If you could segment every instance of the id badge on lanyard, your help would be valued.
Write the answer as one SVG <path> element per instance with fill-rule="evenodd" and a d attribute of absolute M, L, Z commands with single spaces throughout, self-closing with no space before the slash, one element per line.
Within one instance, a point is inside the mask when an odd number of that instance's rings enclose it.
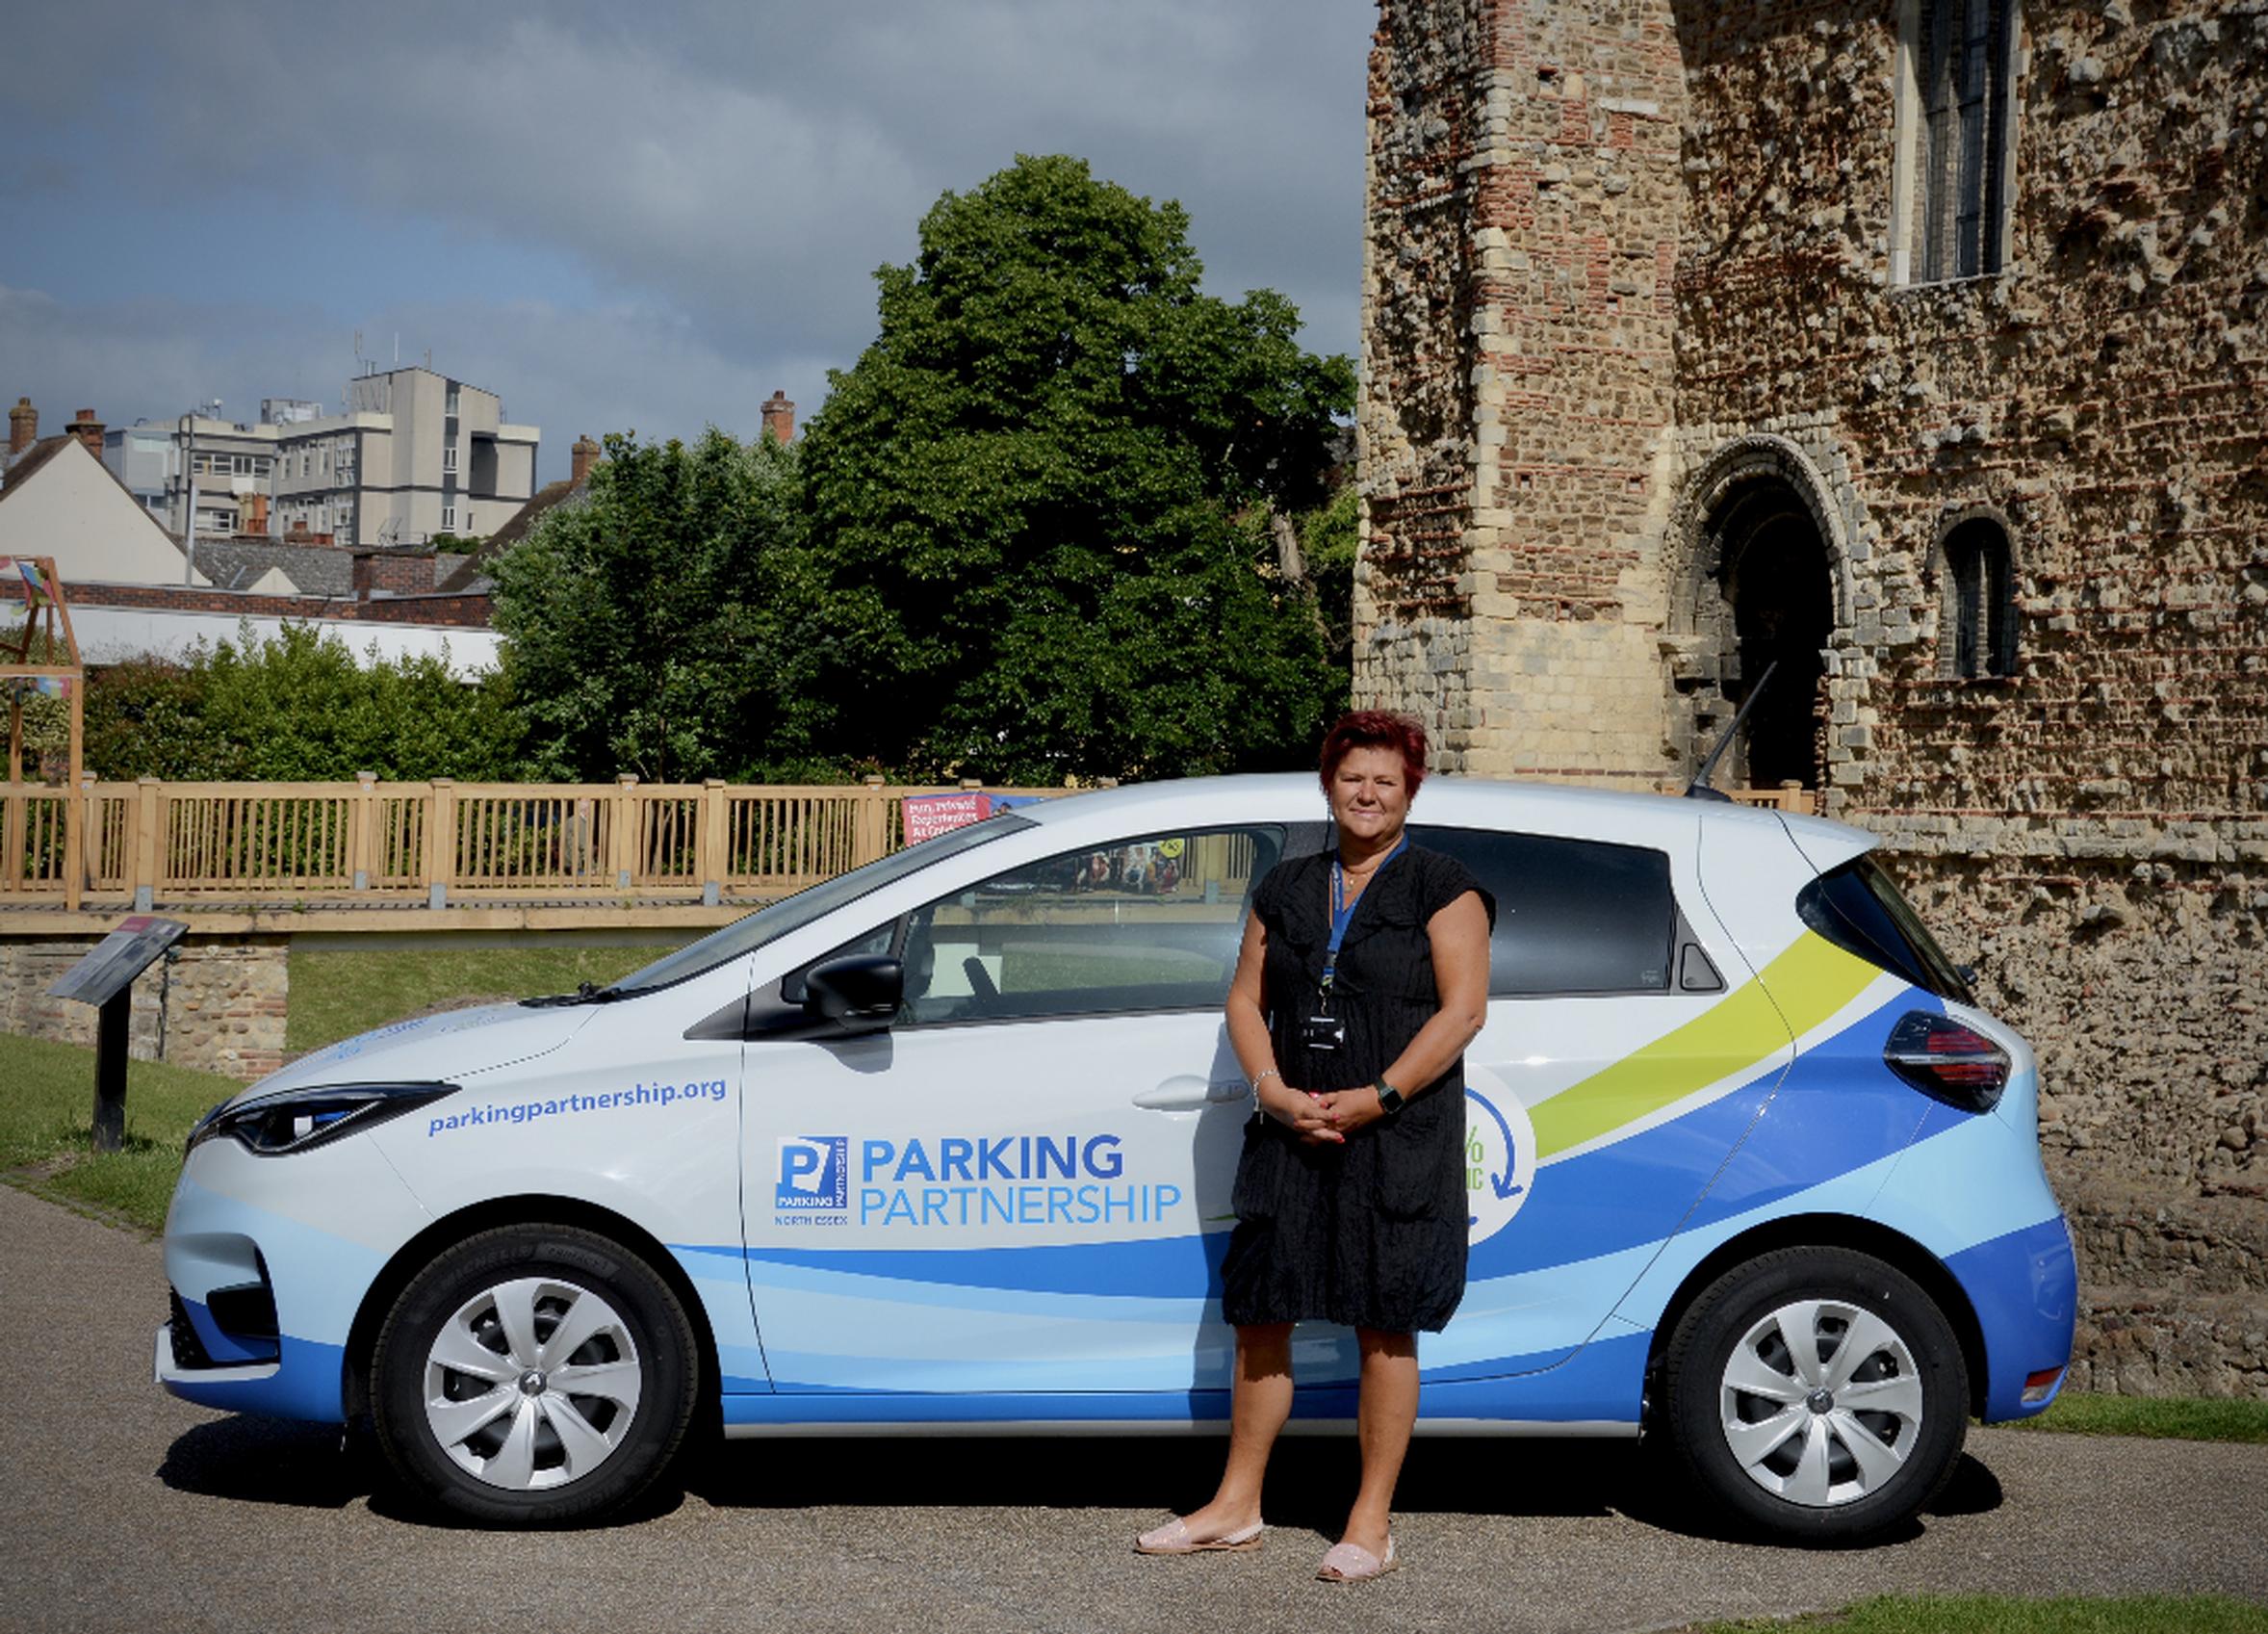
<path fill-rule="evenodd" d="M 1331 927 L 1325 965 L 1311 1012 L 1298 1023 L 1301 1045 L 1312 1051 L 1335 1051 L 1345 1046 L 1346 1023 L 1333 1012 L 1333 995 L 1336 962 L 1359 896 L 1353 904 L 1346 901 L 1344 874 L 1340 863 L 1334 858 L 1331 867 Z M 1407 845 L 1405 837 L 1379 865 L 1380 873 Z"/>

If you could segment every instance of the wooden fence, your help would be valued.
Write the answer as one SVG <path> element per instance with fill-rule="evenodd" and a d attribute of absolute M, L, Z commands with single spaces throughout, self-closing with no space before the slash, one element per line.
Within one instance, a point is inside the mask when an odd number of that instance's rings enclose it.
<path fill-rule="evenodd" d="M 1063 791 L 841 786 L 646 785 L 630 778 L 611 785 L 490 785 L 448 781 L 384 783 L 366 778 L 356 783 L 88 783 L 78 794 L 78 823 L 69 822 L 70 792 L 45 785 L 1 784 L 0 900 L 76 909 L 83 900 L 190 908 L 211 902 L 411 902 L 421 905 L 629 897 L 718 903 L 728 897 L 769 896 L 804 888 L 887 854 L 903 844 L 903 797 L 928 793 L 1060 794 Z"/>
<path fill-rule="evenodd" d="M 722 902 L 798 891 L 901 847 L 905 795 L 978 791 L 945 787 L 657 785 L 508 785 L 364 780 L 353 783 L 86 783 L 74 825 L 67 790 L 46 785 L 0 784 L 0 903 L 77 909 L 80 905 L 189 908 L 217 903 L 503 904 L 544 900 Z M 1813 809 L 1806 790 L 1730 790 L 1735 800 L 1794 811 Z M 990 790 L 989 794 L 1046 796 L 1063 791 Z"/>

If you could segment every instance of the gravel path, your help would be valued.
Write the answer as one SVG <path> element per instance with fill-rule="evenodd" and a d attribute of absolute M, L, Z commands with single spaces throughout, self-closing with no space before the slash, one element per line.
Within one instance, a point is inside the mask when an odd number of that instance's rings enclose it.
<path fill-rule="evenodd" d="M 1637 1630 L 1702 1618 L 1823 1610 L 1876 1592 L 2138 1593 L 2216 1591 L 2268 1602 L 2268 1448 L 1976 1431 L 1946 1498 L 1904 1537 L 1869 1548 L 1822 1553 L 1721 1542 L 1662 1491 L 1633 1448 L 1513 1441 L 1420 1442 L 1405 1479 L 1397 1543 L 1408 1569 L 1361 1588 L 1331 1588 L 1309 1577 L 1352 1484 L 1352 1449 L 1341 1441 L 1287 1441 L 1272 1481 L 1270 1540 L 1258 1554 L 1151 1561 L 1130 1554 L 1133 1532 L 1199 1496 L 1218 1465 L 1214 1440 L 741 1441 L 720 1451 L 627 1522 L 603 1531 L 537 1535 L 456 1531 L 404 1511 L 319 1428 L 222 1416 L 173 1400 L 151 1385 L 148 1359 L 166 1295 L 157 1246 L 0 1185 L 0 1283 L 12 1317 L 0 1381 L 0 1627 L 12 1629 L 565 1629 L 905 1630 L 1276 1629 Z"/>

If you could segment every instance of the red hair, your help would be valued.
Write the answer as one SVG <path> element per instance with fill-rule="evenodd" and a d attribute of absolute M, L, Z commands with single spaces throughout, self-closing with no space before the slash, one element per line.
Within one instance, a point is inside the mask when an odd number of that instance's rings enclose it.
<path fill-rule="evenodd" d="M 1413 801 L 1426 775 L 1427 741 L 1424 728 L 1414 716 L 1385 711 L 1370 710 L 1347 713 L 1330 730 L 1324 739 L 1319 760 L 1321 780 L 1327 792 L 1342 761 L 1353 749 L 1371 747 L 1385 748 L 1401 756 L 1408 793 Z"/>

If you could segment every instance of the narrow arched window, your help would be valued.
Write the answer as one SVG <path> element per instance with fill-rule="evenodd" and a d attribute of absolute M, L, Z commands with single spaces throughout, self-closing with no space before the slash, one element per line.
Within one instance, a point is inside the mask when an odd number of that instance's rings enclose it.
<path fill-rule="evenodd" d="M 1961 523 L 1947 535 L 1944 544 L 1946 628 L 1952 638 L 1950 673 L 1957 678 L 2007 677 L 2015 673 L 2016 622 L 2010 548 L 2006 533 L 1995 520 L 1979 517 Z"/>
<path fill-rule="evenodd" d="M 2015 136 L 2017 0 L 1902 0 L 1900 7 L 1901 65 L 1893 184 L 1892 274 L 1894 283 L 1930 282 L 1996 273 L 2003 268 L 2008 250 L 2011 163 Z"/>

